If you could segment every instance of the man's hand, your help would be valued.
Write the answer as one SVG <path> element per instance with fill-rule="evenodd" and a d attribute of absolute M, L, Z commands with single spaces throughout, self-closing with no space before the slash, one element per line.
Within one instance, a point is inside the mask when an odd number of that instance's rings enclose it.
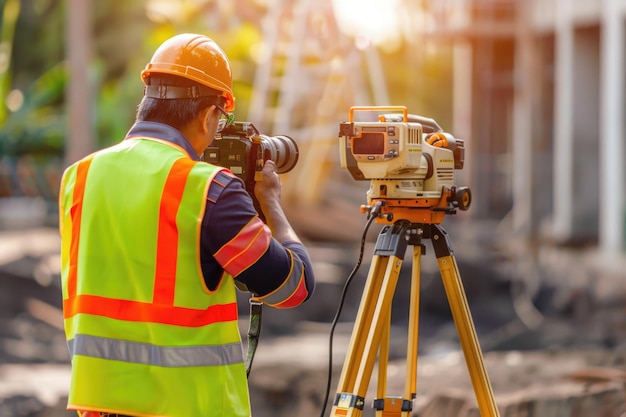
<path fill-rule="evenodd" d="M 280 204 L 281 194 L 281 186 L 280 179 L 276 171 L 275 161 L 267 160 L 265 163 L 261 172 L 262 178 L 261 180 L 255 183 L 254 192 L 257 199 L 263 211 L 266 216 L 266 207 L 271 206 L 274 204 Z"/>
<path fill-rule="evenodd" d="M 288 221 L 281 206 L 281 186 L 280 179 L 275 169 L 276 167 L 274 161 L 268 159 L 264 165 L 262 171 L 262 180 L 255 183 L 254 192 L 266 220 L 267 224 L 271 230 L 273 235 L 278 241 L 283 242 L 288 240 L 293 241 L 300 241 Z"/>

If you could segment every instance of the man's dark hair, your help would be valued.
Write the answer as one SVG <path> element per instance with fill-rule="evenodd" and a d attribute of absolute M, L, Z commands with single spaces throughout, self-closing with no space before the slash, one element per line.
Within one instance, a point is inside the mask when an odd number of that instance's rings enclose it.
<path fill-rule="evenodd" d="M 184 98 L 166 99 L 144 96 L 137 109 L 136 117 L 136 121 L 149 121 L 163 123 L 171 126 L 180 130 L 188 124 L 202 111 L 211 105 L 216 104 L 219 95 L 219 91 L 215 90 L 215 95 L 192 98 Z M 149 85 L 157 85 L 181 87 L 191 87 L 196 85 L 194 82 L 180 77 L 163 74 L 158 77 L 151 77 L 149 81 Z M 207 87 L 203 87 L 206 91 Z"/>

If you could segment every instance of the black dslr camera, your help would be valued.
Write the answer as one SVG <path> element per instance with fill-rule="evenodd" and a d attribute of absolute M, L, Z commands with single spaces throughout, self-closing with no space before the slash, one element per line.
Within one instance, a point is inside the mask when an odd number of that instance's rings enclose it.
<path fill-rule="evenodd" d="M 204 161 L 227 168 L 234 174 L 244 181 L 247 192 L 251 197 L 259 214 L 263 216 L 254 193 L 254 187 L 255 181 L 260 180 L 260 172 L 267 160 L 275 161 L 277 174 L 286 173 L 295 167 L 298 159 L 299 151 L 295 142 L 289 137 L 284 135 L 274 136 L 268 136 L 261 134 L 251 122 L 235 122 L 222 130 L 215 139 L 212 146 L 207 147 L 204 153 Z"/>

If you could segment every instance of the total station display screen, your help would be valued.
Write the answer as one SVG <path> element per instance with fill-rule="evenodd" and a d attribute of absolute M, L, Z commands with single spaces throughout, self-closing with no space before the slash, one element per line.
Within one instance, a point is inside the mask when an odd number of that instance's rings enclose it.
<path fill-rule="evenodd" d="M 381 155 L 385 153 L 385 133 L 379 133 L 363 132 L 361 136 L 353 139 L 352 144 L 352 150 L 353 154 L 368 155 Z"/>

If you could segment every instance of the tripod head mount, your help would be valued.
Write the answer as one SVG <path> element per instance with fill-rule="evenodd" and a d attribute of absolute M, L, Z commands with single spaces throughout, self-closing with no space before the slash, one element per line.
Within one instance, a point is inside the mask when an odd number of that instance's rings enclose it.
<path fill-rule="evenodd" d="M 457 209 L 464 211 L 468 209 L 471 203 L 471 190 L 467 187 L 459 187 L 453 186 L 447 187 L 443 187 L 440 198 L 430 198 L 396 199 L 384 197 L 388 184 L 382 184 L 379 179 L 377 185 L 373 179 L 370 189 L 376 185 L 381 186 L 381 197 L 370 197 L 371 192 L 368 192 L 368 204 L 360 206 L 360 211 L 370 216 L 376 216 L 375 223 L 390 224 L 398 220 L 407 220 L 413 223 L 436 224 L 440 224 L 446 216 L 456 214 Z"/>

